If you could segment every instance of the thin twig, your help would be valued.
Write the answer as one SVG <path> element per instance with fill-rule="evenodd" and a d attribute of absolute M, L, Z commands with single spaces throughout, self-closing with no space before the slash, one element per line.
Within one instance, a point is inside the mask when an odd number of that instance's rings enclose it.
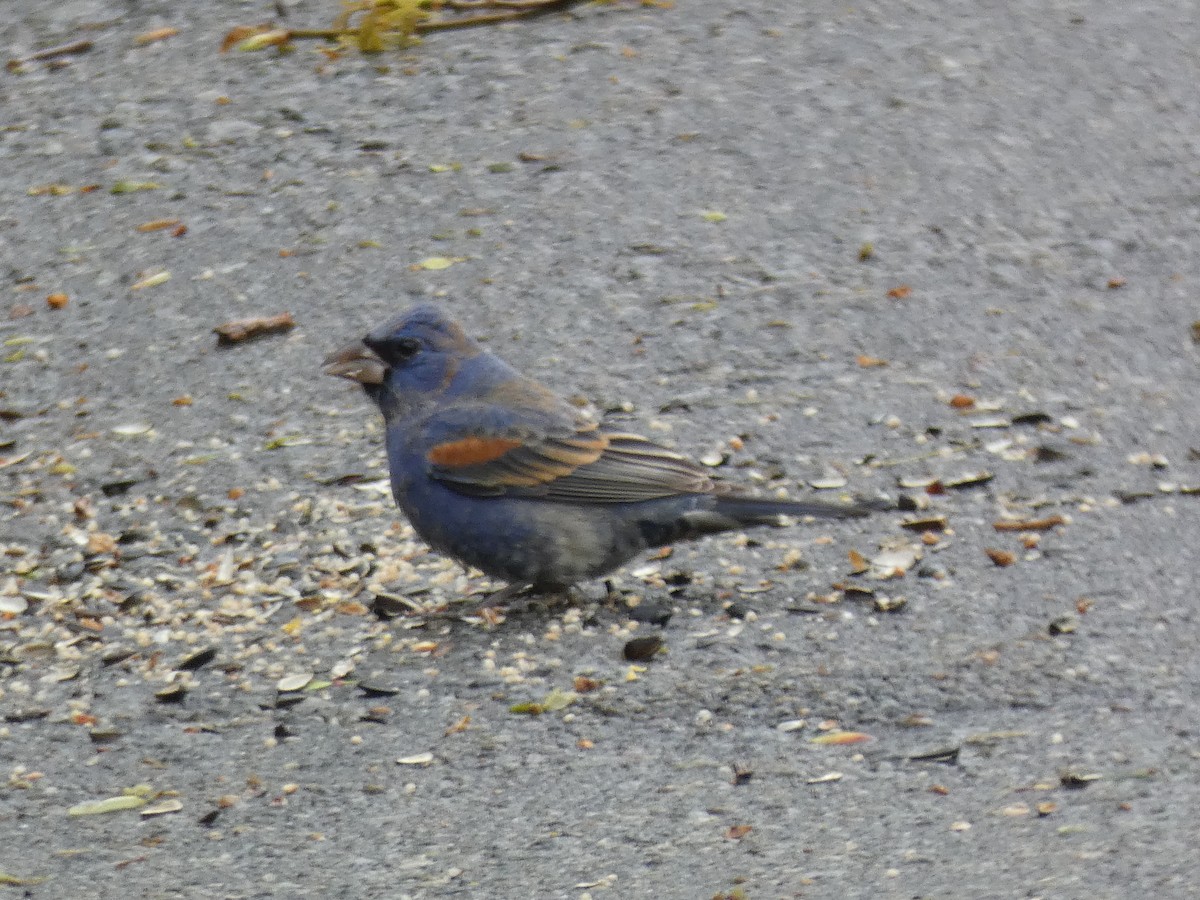
<path fill-rule="evenodd" d="M 480 0 L 455 0 L 450 4 L 456 8 L 502 8 L 510 11 L 497 13 L 488 13 L 451 19 L 436 19 L 417 22 L 414 26 L 414 32 L 418 34 L 503 23 L 528 18 L 565 8 L 581 0 Z M 324 39 L 332 41 L 357 36 L 359 29 L 288 29 L 289 39 Z"/>
<path fill-rule="evenodd" d="M 82 39 L 65 44 L 43 49 L 32 53 L 22 58 L 16 58 L 9 61 L 7 65 L 10 70 L 14 69 L 27 62 L 44 61 L 51 60 L 61 56 L 83 53 L 92 49 L 94 45 L 91 40 Z"/>

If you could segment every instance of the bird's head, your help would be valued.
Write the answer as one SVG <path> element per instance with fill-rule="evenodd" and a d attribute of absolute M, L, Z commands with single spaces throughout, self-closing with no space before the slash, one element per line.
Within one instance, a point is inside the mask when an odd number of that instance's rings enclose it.
<path fill-rule="evenodd" d="M 432 304 L 421 304 L 372 331 L 360 341 L 351 344 L 325 358 L 324 373 L 359 382 L 387 415 L 406 414 L 446 390 L 464 361 L 480 354 L 482 349 L 465 334 L 460 326 Z"/>

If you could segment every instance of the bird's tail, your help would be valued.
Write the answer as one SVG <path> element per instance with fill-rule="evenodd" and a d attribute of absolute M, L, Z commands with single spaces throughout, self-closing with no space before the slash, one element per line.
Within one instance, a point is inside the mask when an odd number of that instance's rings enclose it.
<path fill-rule="evenodd" d="M 731 495 L 717 497 L 713 512 L 731 519 L 743 526 L 778 524 L 780 517 L 837 519 L 860 518 L 869 515 L 876 508 L 866 504 L 842 504 L 817 501 L 798 501 Z"/>
<path fill-rule="evenodd" d="M 838 504 L 815 501 L 794 501 L 755 497 L 731 493 L 722 495 L 695 495 L 677 498 L 675 508 L 665 508 L 658 502 L 652 503 L 652 513 L 638 520 L 638 525 L 648 546 L 659 546 L 706 535 L 758 526 L 783 524 L 784 517 L 838 519 L 863 517 L 878 509 L 889 508 L 883 504 Z"/>

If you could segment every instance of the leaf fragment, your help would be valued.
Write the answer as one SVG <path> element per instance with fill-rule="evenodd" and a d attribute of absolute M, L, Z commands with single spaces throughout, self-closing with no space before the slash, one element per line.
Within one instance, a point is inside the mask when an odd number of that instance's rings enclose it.
<path fill-rule="evenodd" d="M 264 336 L 286 332 L 295 327 L 296 323 L 290 311 L 273 315 L 258 316 L 226 322 L 213 328 L 218 337 L 218 344 L 225 346 L 240 343 Z"/>
<path fill-rule="evenodd" d="M 71 807 L 67 811 L 68 815 L 74 817 L 105 814 L 120 811 L 140 808 L 146 804 L 145 798 L 131 794 L 125 794 L 120 796 L 108 798 L 102 800 L 86 801 Z"/>

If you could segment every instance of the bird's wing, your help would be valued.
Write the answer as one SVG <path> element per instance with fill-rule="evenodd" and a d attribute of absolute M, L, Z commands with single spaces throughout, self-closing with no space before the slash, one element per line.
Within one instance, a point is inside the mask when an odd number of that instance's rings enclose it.
<path fill-rule="evenodd" d="M 640 501 L 712 490 L 713 484 L 703 469 L 684 457 L 640 436 L 612 430 L 584 418 L 538 416 L 481 427 L 487 416 L 474 416 L 469 426 L 456 426 L 446 419 L 439 423 L 437 440 L 430 443 L 425 455 L 431 475 L 459 492 L 480 496 L 535 496 L 549 499 L 598 504 Z"/>

